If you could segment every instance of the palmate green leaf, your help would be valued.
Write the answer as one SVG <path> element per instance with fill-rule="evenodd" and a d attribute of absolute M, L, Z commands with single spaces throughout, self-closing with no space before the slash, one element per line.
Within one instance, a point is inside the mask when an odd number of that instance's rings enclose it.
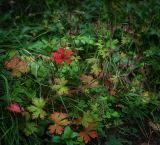
<path fill-rule="evenodd" d="M 81 123 L 83 125 L 81 126 L 88 127 L 90 123 L 95 122 L 101 121 L 100 120 L 100 119 L 98 115 L 99 114 L 97 114 L 93 112 L 88 111 L 84 113 Z"/>
<path fill-rule="evenodd" d="M 64 86 L 60 88 L 59 89 L 57 92 L 57 94 L 61 96 L 61 95 L 65 95 L 68 94 L 69 90 L 67 87 Z"/>
<path fill-rule="evenodd" d="M 37 132 L 38 131 L 37 126 L 38 125 L 33 122 L 27 122 L 25 128 L 24 127 L 24 132 L 26 136 L 29 136 Z"/>
<path fill-rule="evenodd" d="M 44 119 L 46 115 L 46 113 L 43 109 L 45 105 L 45 100 L 41 98 L 34 98 L 32 102 L 34 104 L 32 105 L 31 105 L 26 109 L 30 110 L 28 111 L 32 113 L 32 118 L 35 119 L 39 118 Z"/>
<path fill-rule="evenodd" d="M 52 142 L 55 143 L 60 143 L 61 141 L 61 137 L 59 136 L 55 136 L 55 134 L 52 138 Z"/>
<path fill-rule="evenodd" d="M 56 84 L 51 87 L 51 88 L 57 92 L 57 95 L 61 96 L 62 95 L 67 95 L 69 90 L 68 87 L 65 86 L 67 82 L 68 81 L 64 79 L 66 78 L 59 78 L 61 79 L 56 79 L 55 82 Z"/>
<path fill-rule="evenodd" d="M 62 86 L 66 85 L 68 81 L 64 78 L 59 78 L 61 79 L 55 79 L 55 83 L 61 85 Z"/>
<path fill-rule="evenodd" d="M 78 134 L 72 130 L 69 126 L 66 126 L 64 132 L 62 136 L 64 139 L 72 139 L 78 136 Z"/>
<path fill-rule="evenodd" d="M 36 61 L 31 62 L 30 64 L 30 68 L 31 74 L 35 76 L 37 78 L 41 78 L 41 79 L 45 78 L 49 75 L 50 71 L 50 69 L 47 64 L 40 60 L 36 62 Z"/>
<path fill-rule="evenodd" d="M 28 49 L 38 53 L 45 54 L 46 54 L 46 48 L 48 48 L 48 42 L 44 39 L 40 40 L 39 40 L 30 44 L 30 47 L 29 45 Z"/>
<path fill-rule="evenodd" d="M 43 98 L 34 98 L 33 100 L 33 104 L 38 107 L 41 108 L 43 108 L 44 107 L 46 102 L 45 101 Z"/>

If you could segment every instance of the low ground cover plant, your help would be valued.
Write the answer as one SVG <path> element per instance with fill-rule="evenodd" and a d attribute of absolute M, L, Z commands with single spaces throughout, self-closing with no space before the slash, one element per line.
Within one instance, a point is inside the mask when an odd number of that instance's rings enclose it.
<path fill-rule="evenodd" d="M 152 1 L 124 1 L 120 2 L 116 0 L 108 1 L 86 0 L 82 1 L 76 0 L 55 1 L 50 0 L 44 1 L 31 0 L 22 2 L 17 0 L 13 1 L 8 1 L 1 0 L 0 7 L 1 16 L 0 21 L 1 26 L 0 31 L 0 119 L 0 144 L 5 145 L 54 145 L 58 144 L 65 145 L 147 145 L 160 145 L 159 135 L 160 125 L 159 109 L 160 103 L 159 95 L 160 83 L 160 63 L 159 37 L 160 39 L 159 22 L 160 3 L 158 0 Z"/>

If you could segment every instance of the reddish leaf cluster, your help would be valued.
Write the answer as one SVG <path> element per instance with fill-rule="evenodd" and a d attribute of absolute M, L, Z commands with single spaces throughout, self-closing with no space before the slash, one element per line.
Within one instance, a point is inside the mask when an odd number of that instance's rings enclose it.
<path fill-rule="evenodd" d="M 70 64 L 72 60 L 71 59 L 72 55 L 73 57 L 73 52 L 70 50 L 65 49 L 63 48 L 59 48 L 57 52 L 52 52 L 52 56 L 51 59 L 52 61 L 56 61 L 56 64 L 59 64 L 63 62 L 63 61 L 69 64 Z"/>
<path fill-rule="evenodd" d="M 16 103 L 12 103 L 14 104 L 11 104 L 8 106 L 7 107 L 8 110 L 14 113 L 22 113 L 23 112 L 23 108 L 19 105 Z"/>

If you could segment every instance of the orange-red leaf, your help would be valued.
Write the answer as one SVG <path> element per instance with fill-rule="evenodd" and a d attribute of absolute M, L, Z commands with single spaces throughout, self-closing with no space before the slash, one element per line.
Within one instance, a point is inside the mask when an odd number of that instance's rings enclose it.
<path fill-rule="evenodd" d="M 79 132 L 79 136 L 83 139 L 85 143 L 88 143 L 91 139 L 87 133 L 85 132 Z"/>
<path fill-rule="evenodd" d="M 7 61 L 6 60 L 4 64 L 7 69 L 12 70 L 12 76 L 16 76 L 17 77 L 24 73 L 28 72 L 28 66 L 27 62 L 24 61 L 17 57 L 13 57 L 11 60 Z"/>
<path fill-rule="evenodd" d="M 91 141 L 91 139 L 93 139 L 97 137 L 98 137 L 97 132 L 92 129 L 94 128 L 96 124 L 94 122 L 90 124 L 89 124 L 87 128 L 84 129 L 86 130 L 79 132 L 79 136 L 83 139 L 85 143 L 89 143 L 87 142 Z"/>
<path fill-rule="evenodd" d="M 89 143 L 87 142 L 91 141 L 92 138 L 94 138 L 98 137 L 97 132 L 95 131 L 86 130 L 82 132 L 79 132 L 79 136 L 83 139 L 85 143 Z"/>
<path fill-rule="evenodd" d="M 9 61 L 5 61 L 5 64 L 4 64 L 7 69 L 13 69 L 19 62 L 19 58 L 15 57 L 13 58 Z"/>
<path fill-rule="evenodd" d="M 63 130 L 64 130 L 63 127 L 55 124 L 56 125 L 50 125 L 48 129 L 49 131 L 49 133 L 54 134 L 54 133 L 58 134 L 62 134 Z"/>
<path fill-rule="evenodd" d="M 51 118 L 54 122 L 56 124 L 60 125 L 65 126 L 71 123 L 67 120 L 69 119 L 65 119 L 69 116 L 65 113 L 53 112 L 55 113 L 51 114 Z"/>
<path fill-rule="evenodd" d="M 51 113 L 51 118 L 55 124 L 54 125 L 50 125 L 48 129 L 51 134 L 55 134 L 54 133 L 58 134 L 62 134 L 63 130 L 64 130 L 63 127 L 69 125 L 70 123 L 71 122 L 67 119 L 68 117 L 69 116 L 65 113 L 55 112 L 52 114 Z"/>
<path fill-rule="evenodd" d="M 88 133 L 91 138 L 95 138 L 98 137 L 97 132 L 95 131 L 92 131 L 88 132 Z"/>

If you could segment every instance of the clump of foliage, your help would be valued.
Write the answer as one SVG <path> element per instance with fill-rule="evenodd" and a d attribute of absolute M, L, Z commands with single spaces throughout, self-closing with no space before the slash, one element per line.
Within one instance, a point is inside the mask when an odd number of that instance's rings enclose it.
<path fill-rule="evenodd" d="M 160 131 L 160 101 L 159 97 L 160 81 L 160 48 L 160 33 L 159 29 L 160 3 L 158 0 L 151 1 L 143 0 L 138 1 L 126 0 L 122 1 L 114 0 L 109 1 L 87 0 L 61 0 L 57 1 L 53 0 L 24 0 L 23 2 L 16 0 L 12 1 L 6 0 L 1 0 L 0 5 L 0 76 L 0 144 L 7 145 L 40 145 L 45 144 L 50 145 L 54 144 L 71 145 L 99 144 L 104 145 L 115 145 L 154 144 L 159 143 Z"/>

